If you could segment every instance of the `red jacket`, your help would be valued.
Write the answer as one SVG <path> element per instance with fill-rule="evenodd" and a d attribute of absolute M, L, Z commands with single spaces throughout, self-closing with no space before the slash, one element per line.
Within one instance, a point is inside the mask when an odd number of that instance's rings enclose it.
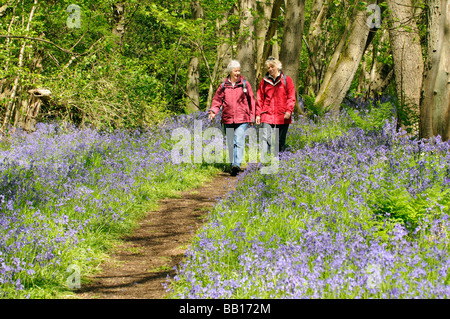
<path fill-rule="evenodd" d="M 210 110 L 216 114 L 219 112 L 221 107 L 223 108 L 222 113 L 222 123 L 227 124 L 236 124 L 254 122 L 255 116 L 255 98 L 250 84 L 247 80 L 246 83 L 247 94 L 243 92 L 243 81 L 244 79 L 241 75 L 233 88 L 233 86 L 228 77 L 225 80 L 223 88 L 221 83 L 213 98 Z"/>
<path fill-rule="evenodd" d="M 286 76 L 286 84 L 285 84 L 283 72 L 274 82 L 267 72 L 260 84 L 257 92 L 256 115 L 261 117 L 261 123 L 276 124 L 291 124 L 291 117 L 285 121 L 284 117 L 285 113 L 288 112 L 293 113 L 296 101 L 294 85 L 292 79 L 288 76 Z"/>

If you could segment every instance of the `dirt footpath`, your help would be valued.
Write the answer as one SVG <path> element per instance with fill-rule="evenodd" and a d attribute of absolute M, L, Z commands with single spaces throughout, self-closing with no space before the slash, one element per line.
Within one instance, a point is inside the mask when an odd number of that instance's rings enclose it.
<path fill-rule="evenodd" d="M 159 211 L 149 212 L 146 218 L 142 220 L 138 228 L 130 235 L 124 238 L 123 245 L 116 247 L 110 258 L 102 267 L 103 271 L 91 278 L 93 282 L 81 286 L 77 293 L 78 298 L 91 299 L 99 298 L 104 299 L 163 299 L 166 294 L 163 284 L 169 274 L 172 279 L 175 274 L 174 267 L 183 259 L 185 251 L 188 247 L 194 234 L 202 224 L 207 213 L 216 201 L 217 197 L 222 197 L 234 188 L 237 178 L 231 177 L 226 173 L 221 173 L 211 182 L 199 188 L 182 193 L 181 198 L 171 198 L 160 200 Z"/>

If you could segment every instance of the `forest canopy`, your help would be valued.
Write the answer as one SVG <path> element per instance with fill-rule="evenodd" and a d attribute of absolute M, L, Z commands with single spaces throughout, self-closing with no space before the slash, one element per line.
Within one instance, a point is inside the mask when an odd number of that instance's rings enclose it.
<path fill-rule="evenodd" d="M 283 64 L 283 71 L 293 78 L 299 99 L 296 114 L 338 112 L 344 103 L 358 99 L 375 100 L 382 96 L 389 96 L 395 99 L 398 122 L 411 133 L 423 137 L 441 135 L 445 141 L 449 139 L 450 75 L 450 37 L 449 32 L 450 2 L 442 0 L 401 0 L 391 1 L 270 0 L 140 1 L 86 0 L 70 1 L 9 0 L 0 2 L 0 97 L 1 130 L 19 126 L 32 131 L 36 122 L 56 119 L 70 121 L 78 125 L 92 125 L 96 127 L 127 128 L 148 126 L 157 123 L 169 115 L 209 109 L 213 94 L 225 76 L 226 66 L 231 59 L 240 60 L 242 73 L 255 89 L 265 72 L 264 62 L 270 55 L 279 58 Z"/>

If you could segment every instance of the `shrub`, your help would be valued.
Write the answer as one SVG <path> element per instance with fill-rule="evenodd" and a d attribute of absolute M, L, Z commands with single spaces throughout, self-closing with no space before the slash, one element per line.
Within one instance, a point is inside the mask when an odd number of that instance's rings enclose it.
<path fill-rule="evenodd" d="M 353 108 L 347 107 L 346 109 L 348 114 L 353 121 L 355 126 L 361 128 L 366 131 L 375 130 L 381 130 L 381 129 L 385 123 L 395 117 L 395 110 L 394 105 L 390 102 L 383 102 L 383 103 L 378 100 L 374 106 L 372 101 L 369 101 L 368 108 L 363 108 L 359 110 Z"/>

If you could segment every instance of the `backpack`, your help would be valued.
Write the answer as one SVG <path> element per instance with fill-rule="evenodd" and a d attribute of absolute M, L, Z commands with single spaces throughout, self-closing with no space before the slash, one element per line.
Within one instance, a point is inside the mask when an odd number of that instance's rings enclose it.
<path fill-rule="evenodd" d="M 246 81 L 247 80 L 243 79 L 243 92 L 247 95 Z M 222 90 L 224 93 L 225 89 L 225 79 L 222 83 L 221 88 L 222 86 Z"/>
<path fill-rule="evenodd" d="M 251 104 L 249 98 L 248 91 L 247 93 L 246 81 L 247 80 L 243 79 L 243 91 L 246 96 L 247 100 L 249 106 L 251 106 Z M 222 83 L 221 88 L 222 86 L 222 91 L 225 92 L 225 79 Z"/>

